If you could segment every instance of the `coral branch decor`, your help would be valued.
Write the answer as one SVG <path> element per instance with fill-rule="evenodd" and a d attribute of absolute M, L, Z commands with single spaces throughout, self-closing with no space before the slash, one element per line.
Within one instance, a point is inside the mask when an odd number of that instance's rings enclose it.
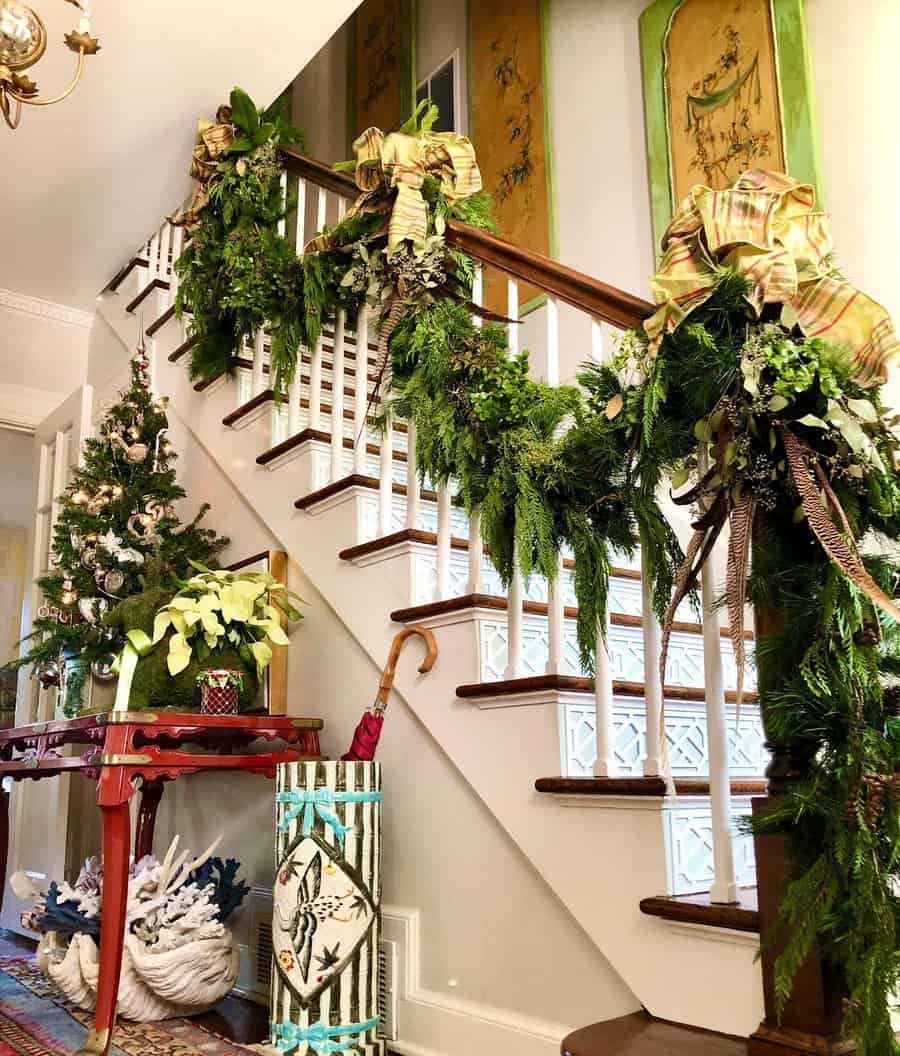
<path fill-rule="evenodd" d="M 118 996 L 119 1014 L 128 1019 L 146 1022 L 204 1011 L 214 1006 L 231 990 L 238 975 L 239 951 L 226 922 L 250 890 L 237 876 L 240 863 L 212 856 L 218 841 L 196 859 L 187 850 L 178 854 L 177 836 L 161 862 L 149 855 L 133 863 L 129 880 L 122 971 Z M 52 882 L 45 894 L 38 891 L 24 873 L 15 874 L 10 881 L 17 896 L 34 900 L 34 909 L 23 914 L 23 926 L 41 935 L 37 958 L 39 966 L 77 1007 L 91 1011 L 96 1001 L 103 880 L 103 868 L 94 858 L 86 863 L 74 884 Z"/>
<path fill-rule="evenodd" d="M 898 1052 L 890 1026 L 889 998 L 900 979 L 896 882 L 900 868 L 900 733 L 892 679 L 900 678 L 900 566 L 886 552 L 885 541 L 900 541 L 900 487 L 895 471 L 900 420 L 883 405 L 880 390 L 898 345 L 887 311 L 844 279 L 834 266 L 828 218 L 816 210 L 813 189 L 782 174 L 751 169 L 724 191 L 696 186 L 666 231 L 663 263 L 651 283 L 658 310 L 643 331 L 625 333 L 607 361 L 583 365 L 574 384 L 554 387 L 532 380 L 527 353 L 510 355 L 505 328 L 472 319 L 473 260 L 444 240 L 447 219 L 490 228 L 490 203 L 479 190 L 472 145 L 433 136 L 434 110 L 421 106 L 407 126 L 391 136 L 371 128 L 358 139 L 351 169 L 365 195 L 345 217 L 306 248 L 294 297 L 310 345 L 340 307 L 352 316 L 365 305 L 380 324 L 382 419 L 397 415 L 417 426 L 417 472 L 437 484 L 451 480 L 467 511 L 480 510 L 482 535 L 505 582 L 515 568 L 554 580 L 562 547 L 574 556 L 581 660 L 589 667 L 606 610 L 611 551 L 641 551 L 656 610 L 668 635 L 677 603 L 692 593 L 718 539 L 729 530 L 726 598 L 738 660 L 743 657 L 743 601 L 765 614 L 755 653 L 768 741 L 802 745 L 808 767 L 755 823 L 759 830 L 789 833 L 794 871 L 782 905 L 776 978 L 778 1004 L 785 1007 L 798 968 L 815 946 L 844 993 L 844 1029 L 864 1056 Z M 693 536 L 683 552 L 658 500 L 671 487 L 677 502 L 695 508 Z"/>

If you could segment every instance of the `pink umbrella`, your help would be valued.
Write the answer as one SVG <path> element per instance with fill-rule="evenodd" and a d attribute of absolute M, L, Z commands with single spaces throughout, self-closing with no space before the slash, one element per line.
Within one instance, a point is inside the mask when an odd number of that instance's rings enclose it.
<path fill-rule="evenodd" d="M 384 714 L 394 681 L 397 662 L 404 642 L 409 636 L 418 635 L 424 639 L 426 647 L 426 655 L 418 670 L 424 674 L 431 670 L 437 658 L 438 652 L 435 636 L 431 630 L 414 624 L 397 633 L 393 641 L 387 662 L 382 674 L 377 695 L 373 704 L 367 710 L 356 728 L 350 750 L 341 758 L 346 761 L 370 761 L 374 759 L 384 722 Z"/>

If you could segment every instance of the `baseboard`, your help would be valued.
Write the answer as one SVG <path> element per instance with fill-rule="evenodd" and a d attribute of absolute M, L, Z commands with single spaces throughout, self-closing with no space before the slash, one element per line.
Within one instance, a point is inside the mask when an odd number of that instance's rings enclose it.
<path fill-rule="evenodd" d="M 489 1053 L 493 1056 L 558 1056 L 560 1042 L 575 1026 L 542 1020 L 421 986 L 420 917 L 418 910 L 386 904 L 382 909 L 382 933 L 384 938 L 396 941 L 401 950 L 398 986 L 399 999 L 398 1018 L 399 1038 L 389 1043 L 389 1048 L 400 1056 L 468 1056 L 473 1053 Z"/>

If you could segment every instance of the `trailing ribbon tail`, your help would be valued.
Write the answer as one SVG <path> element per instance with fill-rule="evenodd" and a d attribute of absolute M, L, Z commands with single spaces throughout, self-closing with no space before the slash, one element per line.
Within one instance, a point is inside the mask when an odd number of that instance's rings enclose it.
<path fill-rule="evenodd" d="M 737 712 L 739 716 L 743 693 L 746 656 L 744 636 L 744 610 L 746 599 L 746 588 L 751 534 L 756 511 L 756 500 L 749 495 L 742 498 L 730 512 L 730 534 L 728 548 L 726 576 L 726 594 L 731 638 L 736 667 Z"/>
<path fill-rule="evenodd" d="M 784 446 L 791 477 L 797 489 L 810 529 L 832 562 L 876 605 L 896 621 L 900 622 L 900 608 L 882 589 L 869 574 L 857 550 L 851 533 L 849 541 L 845 539 L 827 512 L 823 500 L 807 461 L 805 445 L 786 427 L 778 426 Z M 843 523 L 848 524 L 836 496 L 831 492 L 831 501 L 836 504 Z"/>

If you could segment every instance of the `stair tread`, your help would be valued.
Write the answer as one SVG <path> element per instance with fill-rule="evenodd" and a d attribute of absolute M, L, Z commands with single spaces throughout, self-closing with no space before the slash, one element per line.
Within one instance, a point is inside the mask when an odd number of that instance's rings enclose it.
<path fill-rule="evenodd" d="M 542 793 L 589 796 L 620 795 L 665 795 L 665 782 L 659 777 L 626 777 L 552 777 L 540 778 L 535 781 L 535 790 Z M 732 796 L 760 796 L 766 794 L 767 782 L 765 777 L 748 778 L 734 777 L 730 779 Z M 710 795 L 709 777 L 675 777 L 674 782 L 676 792 L 680 795 Z"/>
<path fill-rule="evenodd" d="M 746 1040 L 655 1019 L 642 1010 L 630 1015 L 613 1019 L 577 1030 L 564 1039 L 561 1049 L 563 1056 L 746 1056 Z"/>
<path fill-rule="evenodd" d="M 382 549 L 387 549 L 403 541 L 400 537 L 407 533 L 409 540 L 433 546 L 437 546 L 437 533 L 416 529 L 403 529 L 403 530 L 348 548 L 339 555 L 342 559 L 351 561 L 359 557 L 367 556 Z M 613 570 L 616 576 L 640 581 L 641 572 L 636 569 L 618 567 Z M 467 538 L 451 537 L 451 545 L 452 549 L 468 550 L 469 542 Z M 564 568 L 569 569 L 574 568 L 575 560 L 564 558 Z M 485 547 L 484 554 L 489 555 L 489 548 Z"/>
<path fill-rule="evenodd" d="M 354 473 L 322 487 L 296 500 L 294 504 L 297 509 L 306 509 L 345 490 L 355 487 L 359 487 L 375 491 L 380 491 L 380 482 L 379 478 Z M 436 502 L 438 497 L 436 492 L 425 489 L 420 489 L 420 497 L 426 501 Z M 405 496 L 407 492 L 407 485 L 397 482 L 392 482 L 392 494 Z"/>
<path fill-rule="evenodd" d="M 256 458 L 257 465 L 266 465 L 305 443 L 311 441 L 317 441 L 324 444 L 329 444 L 331 440 L 331 434 L 325 430 L 306 428 L 293 436 L 268 449 Z M 401 462 L 407 462 L 407 453 L 399 449 L 392 449 L 392 459 Z M 381 456 L 381 446 L 367 442 L 366 447 L 367 454 Z M 350 450 L 355 450 L 355 444 L 353 439 L 345 436 L 343 440 L 343 448 Z"/>
<path fill-rule="evenodd" d="M 709 892 L 672 896 L 656 896 L 643 899 L 639 904 L 642 913 L 684 923 L 694 923 L 748 932 L 760 932 L 757 892 L 755 887 L 739 888 L 739 902 L 735 904 L 717 904 L 711 902 Z"/>
<path fill-rule="evenodd" d="M 474 699 L 547 690 L 556 690 L 594 694 L 594 680 L 584 676 L 560 675 L 538 675 L 516 679 L 467 684 L 457 687 L 457 696 L 464 699 Z M 666 685 L 662 688 L 665 700 L 705 701 L 704 688 Z M 645 692 L 644 682 L 613 680 L 613 690 L 616 695 L 625 696 L 643 697 Z M 757 693 L 744 691 L 743 702 L 749 705 L 757 702 Z M 725 692 L 725 699 L 730 702 L 736 701 L 736 693 L 730 690 Z"/>
<path fill-rule="evenodd" d="M 506 612 L 508 599 L 504 596 L 479 593 L 463 595 L 458 597 L 393 611 L 390 617 L 396 622 L 410 622 L 469 608 L 486 608 Z M 631 614 L 610 613 L 610 621 L 614 626 L 642 627 L 642 618 Z M 536 615 L 547 615 L 549 610 L 548 603 L 526 600 L 523 604 L 523 612 Z M 687 633 L 702 633 L 702 624 L 683 621 L 673 621 L 672 630 Z M 578 607 L 566 606 L 564 610 L 567 619 L 576 619 L 578 615 Z M 727 628 L 720 628 L 720 634 L 724 639 L 730 636 Z M 752 641 L 752 632 L 745 631 L 744 638 Z M 618 575 L 620 570 L 612 569 L 612 575 Z"/>
<path fill-rule="evenodd" d="M 119 287 L 136 267 L 149 268 L 149 261 L 142 257 L 134 256 L 120 270 L 110 281 L 102 292 L 117 292 Z"/>
<path fill-rule="evenodd" d="M 168 281 L 156 277 L 149 282 L 129 303 L 126 307 L 126 312 L 131 313 L 143 302 L 143 300 L 156 290 L 167 290 L 171 287 Z"/>

